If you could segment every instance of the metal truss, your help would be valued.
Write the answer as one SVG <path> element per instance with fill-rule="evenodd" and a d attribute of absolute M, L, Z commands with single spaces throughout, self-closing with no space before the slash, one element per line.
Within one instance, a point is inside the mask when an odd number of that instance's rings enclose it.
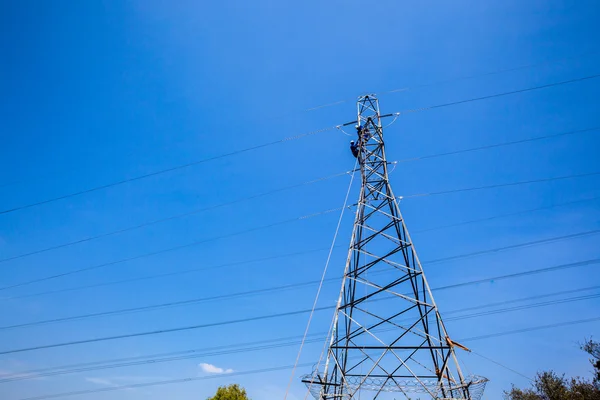
<path fill-rule="evenodd" d="M 334 317 L 332 333 L 323 372 L 315 371 L 303 379 L 317 400 L 348 399 L 392 399 L 400 394 L 409 399 L 480 399 L 487 379 L 475 376 L 466 377 L 461 370 L 455 352 L 455 348 L 466 348 L 450 339 L 443 323 L 389 182 L 379 104 L 375 94 L 358 98 L 357 140 L 353 151 L 359 162 L 362 181 L 352 236 L 341 289 Z"/>

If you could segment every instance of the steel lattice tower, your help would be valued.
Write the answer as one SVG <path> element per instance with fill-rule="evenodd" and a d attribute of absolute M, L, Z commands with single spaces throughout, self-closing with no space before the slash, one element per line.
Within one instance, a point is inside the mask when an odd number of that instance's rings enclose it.
<path fill-rule="evenodd" d="M 347 399 L 395 399 L 399 396 L 408 399 L 480 399 L 487 381 L 484 377 L 464 376 L 456 357 L 455 348 L 468 349 L 450 339 L 443 323 L 390 185 L 378 101 L 375 95 L 359 96 L 357 126 L 358 138 L 353 150 L 357 157 L 362 180 L 352 236 L 340 294 L 335 313 L 324 369 L 303 377 L 314 397 L 320 400 Z"/>

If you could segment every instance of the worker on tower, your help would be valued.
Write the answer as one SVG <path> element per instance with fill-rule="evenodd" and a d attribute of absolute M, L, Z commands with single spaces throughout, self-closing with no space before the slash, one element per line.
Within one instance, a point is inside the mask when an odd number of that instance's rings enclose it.
<path fill-rule="evenodd" d="M 368 127 L 364 127 L 361 125 L 356 125 L 357 133 L 359 142 L 364 141 L 365 143 L 368 139 L 369 133 L 370 133 Z"/>
<path fill-rule="evenodd" d="M 358 144 L 357 144 L 353 141 L 351 141 L 350 144 L 350 148 L 353 155 L 356 159 L 358 157 L 359 151 Z"/>

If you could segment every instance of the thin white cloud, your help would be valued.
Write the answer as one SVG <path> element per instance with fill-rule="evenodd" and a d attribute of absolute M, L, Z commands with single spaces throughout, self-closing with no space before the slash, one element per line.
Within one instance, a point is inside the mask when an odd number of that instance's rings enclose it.
<path fill-rule="evenodd" d="M 197 366 L 199 366 L 203 372 L 213 374 L 227 374 L 232 373 L 235 371 L 232 369 L 226 369 L 207 363 L 201 363 Z"/>
<path fill-rule="evenodd" d="M 84 379 L 88 382 L 99 385 L 108 386 L 115 386 L 115 385 L 111 380 L 102 378 L 91 377 L 87 377 Z"/>

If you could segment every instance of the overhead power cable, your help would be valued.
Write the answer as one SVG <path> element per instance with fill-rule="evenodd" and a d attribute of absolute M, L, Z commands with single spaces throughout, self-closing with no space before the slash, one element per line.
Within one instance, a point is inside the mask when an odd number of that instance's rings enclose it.
<path fill-rule="evenodd" d="M 266 229 L 300 220 L 305 220 L 314 217 L 330 213 L 339 210 L 339 208 L 322 211 L 312 214 L 294 218 L 244 230 L 214 237 L 195 241 L 189 243 L 147 253 L 122 259 L 81 268 L 64 272 L 11 285 L 0 288 L 0 291 L 15 288 L 59 278 L 92 270 L 131 261 L 166 253 L 222 239 L 236 236 L 248 233 Z"/>
<path fill-rule="evenodd" d="M 306 337 L 302 336 L 292 336 L 273 339 L 199 349 L 192 349 L 175 352 L 154 354 L 143 356 L 131 357 L 95 362 L 82 363 L 20 372 L 1 378 L 0 383 L 10 382 L 52 376 L 96 370 L 126 367 L 164 362 L 170 362 L 203 357 L 224 355 L 292 346 L 302 343 L 298 340 Z M 593 294 L 524 305 L 516 307 L 507 307 L 499 309 L 447 318 L 446 321 L 451 321 L 484 316 L 564 303 L 600 297 L 600 294 Z M 596 289 L 600 286 L 591 287 L 557 292 L 476 306 L 452 311 L 445 314 L 456 314 L 515 303 Z M 315 338 L 310 340 L 304 340 L 305 343 L 317 343 L 327 339 L 325 331 L 305 336 Z M 375 330 L 381 332 L 390 330 L 395 328 Z M 332 306 L 328 309 L 336 308 Z"/>
<path fill-rule="evenodd" d="M 322 287 L 326 279 L 325 279 L 331 259 L 336 243 L 339 232 L 344 216 L 344 212 L 347 207 L 349 198 L 354 180 L 355 173 L 353 171 L 342 208 L 333 237 L 321 277 L 313 303 L 311 312 L 310 312 L 304 334 L 301 341 L 299 349 L 284 396 L 284 400 L 286 400 L 293 381 L 297 365 L 298 365 L 304 345 L 306 341 L 313 316 L 317 306 Z M 358 163 L 356 159 L 353 169 L 355 172 Z"/>
<path fill-rule="evenodd" d="M 37 206 L 97 191 L 150 177 L 159 175 L 223 158 L 232 156 L 266 147 L 309 136 L 326 131 L 336 129 L 336 127 L 330 127 L 290 137 L 283 138 L 278 140 L 219 155 L 165 169 L 110 183 L 52 198 L 28 204 L 7 209 L 0 211 L 0 215 L 10 213 Z M 560 82 L 500 93 L 430 106 L 417 109 L 406 110 L 391 114 L 387 114 L 386 116 L 398 115 L 446 107 L 477 101 L 531 91 L 562 85 L 574 83 L 596 78 L 600 76 L 600 74 L 596 74 Z M 355 124 L 354 121 L 343 125 Z"/>
<path fill-rule="evenodd" d="M 467 103 L 485 100 L 533 91 L 564 85 L 586 81 L 600 77 L 600 73 L 563 81 L 547 84 L 521 89 L 499 93 L 462 100 L 444 103 L 427 107 L 420 108 L 401 111 L 398 113 L 403 114 L 448 107 Z"/>
<path fill-rule="evenodd" d="M 19 400 L 43 400 L 48 399 L 74 396 L 93 393 L 105 392 L 123 390 L 145 387 L 184 383 L 193 381 L 197 381 L 220 378 L 229 378 L 233 376 L 238 376 L 265 373 L 291 369 L 295 366 L 287 365 L 270 368 L 265 368 L 231 373 L 231 374 L 214 375 L 167 380 L 160 380 L 142 383 L 138 384 L 115 386 L 94 389 L 73 391 L 54 394 L 49 394 L 18 399 Z M 582 319 L 547 325 L 537 326 L 522 329 L 491 334 L 462 339 L 457 340 L 461 342 L 465 342 L 485 339 L 487 338 L 504 336 L 533 331 L 549 329 L 565 326 L 571 326 L 591 322 L 600 321 L 600 316 L 594 318 Z M 310 367 L 313 363 L 305 363 L 297 366 L 300 367 Z"/>
<path fill-rule="evenodd" d="M 540 136 L 529 138 L 486 145 L 444 152 L 399 160 L 398 163 L 404 163 L 423 160 L 448 156 L 484 150 L 509 146 L 519 144 L 532 142 L 554 138 L 590 132 L 598 131 L 600 127 L 593 127 L 584 129 L 574 130 L 559 133 Z"/>
<path fill-rule="evenodd" d="M 454 193 L 473 191 L 488 189 L 521 185 L 535 183 L 548 182 L 569 179 L 580 178 L 600 175 L 600 172 L 593 172 L 589 173 L 567 175 L 563 176 L 530 180 L 514 182 L 499 184 L 487 185 L 475 187 L 455 189 L 408 195 L 401 198 L 405 199 L 418 197 L 433 196 Z"/>
<path fill-rule="evenodd" d="M 531 241 L 489 249 L 452 256 L 437 259 L 423 262 L 426 264 L 432 264 L 450 261 L 492 253 L 537 245 L 547 243 L 592 235 L 600 234 L 600 229 L 597 229 L 566 235 Z"/>
<path fill-rule="evenodd" d="M 169 277 L 215 269 L 243 265 L 251 263 L 266 261 L 329 250 L 326 248 L 319 248 L 310 250 L 256 259 L 222 264 L 205 267 L 187 269 L 183 270 L 126 279 L 92 284 L 60 289 L 55 289 L 47 291 L 21 295 L 6 297 L 0 300 L 8 300 L 48 295 L 108 286 L 145 280 Z M 503 214 L 450 224 L 416 231 L 413 233 L 421 233 L 481 222 L 501 218 L 560 207 L 600 199 L 600 195 L 596 197 L 561 203 L 519 211 L 512 213 Z"/>
<path fill-rule="evenodd" d="M 241 261 L 224 263 L 215 265 L 169 272 L 145 276 L 131 278 L 114 281 L 105 282 L 53 290 L 28 294 L 6 297 L 1 300 L 9 300 L 40 296 L 67 292 L 114 285 L 141 281 L 145 280 L 163 278 L 199 272 L 214 269 L 226 268 L 279 259 L 283 259 L 296 256 L 309 254 L 328 250 L 328 248 L 319 248 L 309 250 L 259 258 L 255 259 L 248 259 Z"/>
<path fill-rule="evenodd" d="M 162 218 L 109 232 L 72 241 L 29 252 L 6 258 L 0 259 L 0 263 L 34 255 L 87 242 L 102 238 L 120 234 L 143 228 L 160 223 L 197 214 L 216 209 L 275 194 L 281 192 L 317 183 L 322 182 L 352 173 L 352 171 L 348 171 L 327 176 L 304 182 L 279 188 L 258 194 L 219 204 L 212 206 L 202 208 L 183 213 Z"/>
<path fill-rule="evenodd" d="M 30 347 L 24 348 L 0 351 L 0 355 L 2 355 L 69 346 L 83 344 L 124 339 L 129 338 L 147 336 L 151 336 L 159 334 L 171 333 L 220 326 L 271 319 L 278 319 L 278 318 L 334 309 L 336 306 L 324 306 L 313 308 L 272 314 L 218 322 L 200 324 L 170 328 L 141 332 L 86 339 Z M 495 307 L 513 302 L 515 301 L 506 301 L 499 303 L 494 303 L 489 305 L 479 306 L 476 308 Z M 541 295 L 524 299 L 529 300 L 544 297 L 548 295 Z M 444 289 L 453 288 L 467 285 L 463 284 L 453 285 Z M 454 319 L 462 319 L 466 317 L 462 316 L 460 317 L 454 317 Z M 451 312 L 452 313 L 462 312 L 459 309 Z M 387 300 L 395 297 L 391 296 L 382 300 Z M 578 289 L 581 290 L 588 290 L 591 288 Z M 563 294 L 567 292 L 559 292 L 556 294 Z M 452 321 L 453 317 L 445 320 Z M 542 305 L 547 305 L 552 303 L 545 303 Z M 495 314 L 498 310 L 491 312 Z"/>
<path fill-rule="evenodd" d="M 329 127 L 297 135 L 288 137 L 273 141 L 218 155 L 164 169 L 141 175 L 90 188 L 48 199 L 28 204 L 7 209 L 0 211 L 0 215 L 22 210 L 30 208 L 89 193 L 94 192 L 147 178 L 164 174 L 205 163 L 228 157 L 287 142 L 310 136 L 330 130 L 335 129 L 335 127 Z"/>
<path fill-rule="evenodd" d="M 479 101 L 502 97 L 522 93 L 533 91 L 575 83 L 593 79 L 600 77 L 600 73 L 563 81 L 521 89 L 477 97 L 434 105 L 419 108 L 402 110 L 394 113 L 389 113 L 381 116 L 381 118 L 413 113 L 431 110 Z M 356 124 L 356 120 L 354 120 L 338 126 L 347 126 Z"/>
<path fill-rule="evenodd" d="M 208 242 L 251 232 L 265 229 L 299 220 L 324 214 L 330 212 L 337 210 L 333 209 L 311 215 L 300 217 L 274 223 L 264 226 L 254 228 L 217 237 L 205 239 L 198 241 L 165 249 L 114 261 L 77 269 L 58 274 L 52 275 L 23 282 L 0 288 L 0 291 L 28 285 L 58 278 L 99 268 L 148 257 L 189 247 Z M 500 187 L 513 186 L 541 182 L 545 182 L 575 178 L 600 175 L 600 171 L 591 173 L 570 175 L 565 176 L 499 184 L 467 188 L 454 189 L 442 191 L 417 194 L 405 196 L 403 198 L 410 198 L 439 195 L 469 191 L 481 190 Z"/>
<path fill-rule="evenodd" d="M 598 54 L 598 52 L 588 52 L 572 57 L 570 57 L 546 61 L 539 63 L 528 64 L 519 66 L 476 74 L 453 78 L 441 81 L 425 84 L 391 90 L 380 93 L 382 94 L 388 94 L 400 92 L 438 85 L 450 83 L 482 77 L 517 71 L 520 70 L 529 69 L 573 59 L 580 58 L 585 56 Z"/>
<path fill-rule="evenodd" d="M 528 332 L 546 329 L 554 328 L 566 326 L 570 326 L 578 324 L 600 321 L 600 317 L 593 317 L 595 318 L 582 319 L 573 321 L 551 324 L 532 327 L 514 330 L 490 334 L 471 337 L 463 339 L 460 339 L 461 342 L 474 341 L 515 334 Z"/>
<path fill-rule="evenodd" d="M 175 219 L 181 218 L 216 209 L 263 197 L 288 190 L 340 177 L 352 172 L 353 171 L 347 171 L 293 185 L 288 186 L 216 205 L 162 218 L 105 233 L 87 237 L 64 243 L 59 244 L 9 257 L 0 259 L 0 263 L 34 255 L 71 246 L 132 231 Z M 572 131 L 526 139 L 483 146 L 424 156 L 401 160 L 397 162 L 406 162 L 427 159 L 492 148 L 539 140 L 549 138 L 598 130 L 600 127 L 591 128 Z M 456 189 L 456 191 L 466 191 L 517 185 L 521 184 L 541 182 L 581 177 L 577 175 L 515 183 L 495 185 L 489 187 L 462 189 Z M 435 192 L 430 194 L 417 194 L 405 196 L 406 198 L 430 195 L 444 194 L 447 192 L 439 193 Z"/>
<path fill-rule="evenodd" d="M 380 95 L 383 95 L 396 93 L 428 87 L 463 81 L 488 76 L 495 75 L 527 69 L 536 68 L 545 65 L 549 65 L 568 60 L 580 58 L 586 56 L 598 54 L 598 52 L 587 52 L 575 56 L 546 61 L 538 63 L 527 64 L 513 67 L 464 76 L 457 77 L 435 82 L 420 84 L 379 92 Z M 351 101 L 355 101 L 357 97 L 353 97 L 331 102 L 303 110 L 303 111 L 308 112 L 317 110 L 345 103 Z"/>
<path fill-rule="evenodd" d="M 459 222 L 431 228 L 422 229 L 414 232 L 415 233 L 423 233 L 438 230 L 456 227 L 470 224 L 475 223 L 482 222 L 513 216 L 527 214 L 533 212 L 552 209 L 558 207 L 559 207 L 593 201 L 600 199 L 600 196 L 594 196 L 594 197 L 577 200 L 566 202 L 554 204 L 547 206 L 543 206 L 530 209 L 507 213 L 494 215 L 489 217 L 485 217 L 471 220 Z"/>
<path fill-rule="evenodd" d="M 316 285 L 321 281 L 315 280 L 284 285 L 276 286 L 252 290 L 206 297 L 195 298 L 186 300 L 160 303 L 151 305 L 113 310 L 102 312 L 84 314 L 68 317 L 56 318 L 25 323 L 4 326 L 0 326 L 0 330 L 21 328 L 56 323 L 66 322 L 101 317 L 119 315 L 139 312 L 150 311 L 158 309 L 183 306 L 202 303 L 250 296 L 287 290 Z M 600 258 L 596 258 L 579 262 L 564 264 L 556 266 L 537 269 L 511 274 L 497 276 L 449 285 L 433 288 L 432 291 L 440 291 L 474 285 L 491 281 L 497 281 L 501 280 L 566 269 L 580 267 L 600 263 Z M 340 282 L 341 277 L 330 278 L 324 279 L 324 283 Z"/>

